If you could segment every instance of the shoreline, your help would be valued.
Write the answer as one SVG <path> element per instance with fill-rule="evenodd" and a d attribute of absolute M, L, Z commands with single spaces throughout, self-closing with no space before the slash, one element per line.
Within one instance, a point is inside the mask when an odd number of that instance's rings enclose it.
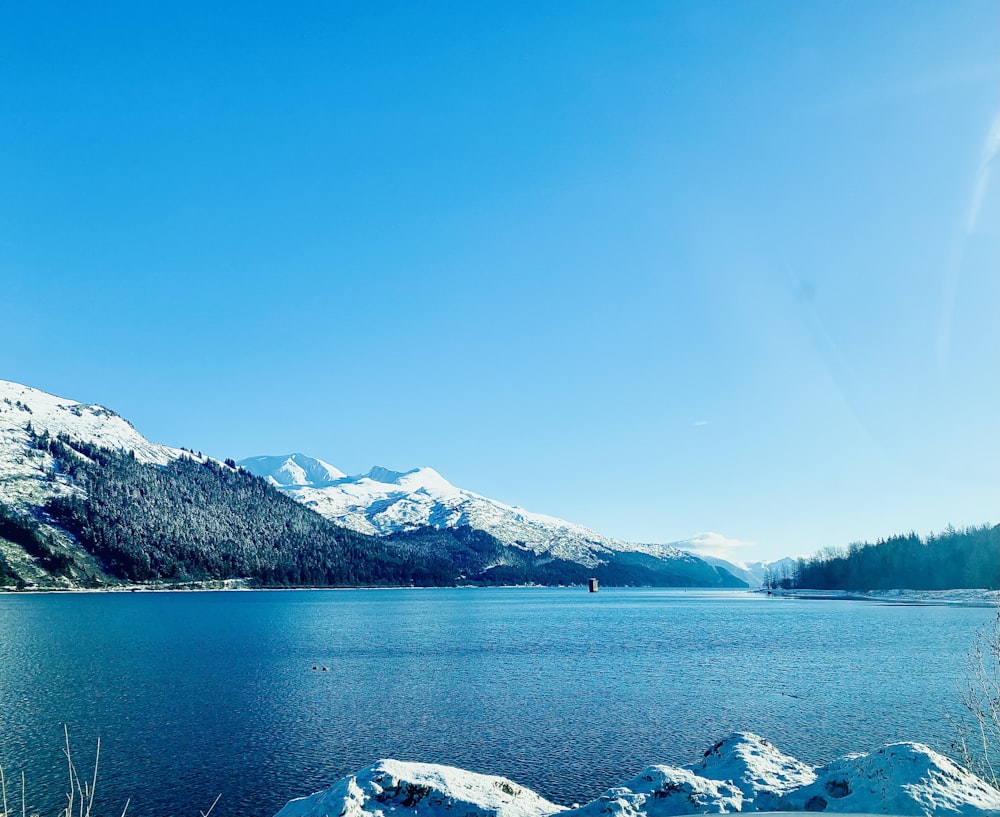
<path fill-rule="evenodd" d="M 755 595 L 764 598 L 811 601 L 859 601 L 904 606 L 982 607 L 1000 607 L 1000 591 L 981 588 L 958 588 L 943 590 L 923 590 L 901 589 L 861 591 L 856 590 L 774 589 L 769 592 L 763 588 L 629 587 L 606 586 L 608 591 L 639 589 L 694 592 L 701 591 L 716 591 Z M 126 584 L 98 588 L 86 587 L 33 587 L 18 589 L 11 587 L 0 587 L 0 595 L 85 593 L 90 594 L 215 592 L 274 592 L 377 590 L 395 591 L 416 590 L 495 589 L 552 589 L 581 590 L 587 586 L 553 586 L 536 584 L 516 585 L 393 586 L 384 585 L 272 587 L 251 586 L 246 579 L 227 579 L 177 584 Z"/>
<path fill-rule="evenodd" d="M 777 589 L 771 591 L 771 597 L 778 598 L 823 601 L 858 601 L 907 606 L 995 607 L 1000 606 L 1000 591 L 981 588 L 956 588 L 944 590 L 923 590 L 901 589 L 860 591 L 854 590 L 821 590 L 803 589 L 789 590 Z M 761 589 L 752 592 L 764 594 L 766 590 Z"/>

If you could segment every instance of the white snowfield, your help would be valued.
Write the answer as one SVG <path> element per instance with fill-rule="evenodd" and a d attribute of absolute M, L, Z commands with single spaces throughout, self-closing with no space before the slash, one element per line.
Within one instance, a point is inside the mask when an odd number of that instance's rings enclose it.
<path fill-rule="evenodd" d="M 815 768 L 779 751 L 765 739 L 750 733 L 737 733 L 711 747 L 699 762 L 683 767 L 655 765 L 583 806 L 566 809 L 509 780 L 439 765 L 383 760 L 311 796 L 290 801 L 276 817 L 375 817 L 431 815 L 518 817 L 544 817 L 558 813 L 562 817 L 665 817 L 671 815 L 748 812 L 814 812 L 910 815 L 1000 815 L 1000 792 L 947 758 L 918 743 L 891 744 L 869 753 L 852 755 Z"/>
<path fill-rule="evenodd" d="M 376 466 L 364 474 L 349 477 L 332 465 L 300 453 L 288 455 L 254 457 L 240 461 L 241 466 L 262 477 L 315 511 L 345 527 L 371 535 L 386 535 L 428 526 L 441 529 L 465 526 L 488 532 L 505 545 L 576 562 L 592 567 L 600 563 L 612 552 L 638 552 L 662 558 L 701 561 L 700 557 L 684 551 L 672 544 L 631 543 L 604 536 L 583 526 L 554 517 L 527 511 L 454 486 L 432 468 L 425 467 L 399 472 Z"/>

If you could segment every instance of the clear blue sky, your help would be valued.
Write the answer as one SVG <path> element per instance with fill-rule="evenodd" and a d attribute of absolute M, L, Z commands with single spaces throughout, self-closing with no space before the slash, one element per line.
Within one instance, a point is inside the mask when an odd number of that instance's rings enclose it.
<path fill-rule="evenodd" d="M 376 463 L 397 469 L 431 465 L 459 486 L 633 540 L 672 541 L 710 530 L 757 545 L 733 552 L 736 558 L 798 554 L 898 532 L 997 521 L 1000 508 L 1000 196 L 998 185 L 1000 12 L 995 1 L 747 2 L 381 3 L 6 3 L 0 11 L 0 377 L 118 410 L 151 439 L 224 457 L 303 451 L 355 474 Z"/>

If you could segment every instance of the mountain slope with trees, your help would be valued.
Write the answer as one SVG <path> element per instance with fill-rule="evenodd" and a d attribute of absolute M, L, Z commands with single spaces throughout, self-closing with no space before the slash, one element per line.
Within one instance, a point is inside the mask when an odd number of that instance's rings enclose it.
<path fill-rule="evenodd" d="M 143 463 L 130 454 L 63 438 L 37 440 L 55 459 L 58 470 L 82 491 L 50 498 L 43 507 L 45 518 L 67 531 L 115 578 L 131 581 L 249 578 L 265 585 L 449 584 L 455 580 L 454 569 L 444 561 L 407 556 L 378 539 L 337 527 L 241 469 L 211 461 L 182 457 L 160 466 Z"/>
<path fill-rule="evenodd" d="M 585 561 L 570 556 L 581 548 L 569 541 L 565 551 L 526 548 L 523 542 L 511 543 L 461 520 L 444 530 L 420 524 L 389 536 L 373 536 L 325 517 L 229 460 L 223 463 L 189 450 L 160 445 L 144 438 L 128 421 L 102 406 L 80 403 L 0 379 L 0 587 L 96 587 L 123 582 L 200 582 L 236 579 L 262 586 L 332 586 L 485 583 L 579 584 L 594 575 L 607 584 L 731 587 L 745 583 L 689 554 L 664 546 L 663 553 L 615 552 L 607 548 Z M 326 469 L 319 476 L 326 480 L 344 476 Z M 572 537 L 568 522 L 562 537 Z"/>

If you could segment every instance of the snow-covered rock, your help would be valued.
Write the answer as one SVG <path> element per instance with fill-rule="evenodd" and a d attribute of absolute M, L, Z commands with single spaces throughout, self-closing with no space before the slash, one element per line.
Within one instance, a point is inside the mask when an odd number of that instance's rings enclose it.
<path fill-rule="evenodd" d="M 815 782 L 786 793 L 779 804 L 782 809 L 847 813 L 887 813 L 897 815 L 929 815 L 952 814 L 965 815 L 1000 814 L 1000 792 L 944 756 L 919 743 L 897 743 L 867 753 L 846 757 L 816 769 Z"/>
<path fill-rule="evenodd" d="M 706 779 L 686 769 L 661 765 L 649 767 L 636 777 L 621 786 L 610 789 L 594 801 L 565 813 L 565 817 L 663 817 L 670 815 L 701 813 L 729 813 L 741 811 L 745 799 L 742 791 L 730 782 Z"/>
<path fill-rule="evenodd" d="M 891 744 L 869 753 L 849 756 L 820 767 L 813 767 L 781 752 L 766 740 L 750 733 L 737 733 L 711 747 L 700 760 L 685 767 L 654 765 L 620 786 L 613 787 L 592 802 L 567 810 L 508 780 L 437 765 L 383 760 L 311 796 L 290 801 L 276 817 L 387 817 L 391 815 L 505 815 L 509 817 L 544 817 L 559 812 L 561 817 L 664 817 L 668 815 L 787 811 L 912 815 L 1000 815 L 1000 792 L 947 758 L 918 743 Z"/>
<path fill-rule="evenodd" d="M 781 752 L 768 741 L 752 733 L 735 734 L 713 745 L 698 762 L 686 767 L 699 776 L 718 781 L 728 781 L 738 787 L 746 800 L 754 803 L 756 810 L 772 810 L 780 797 L 785 793 L 809 784 L 815 780 L 816 774 L 813 768 L 792 757 Z"/>
<path fill-rule="evenodd" d="M 475 773 L 447 766 L 386 759 L 339 781 L 330 788 L 307 797 L 292 800 L 283 807 L 276 817 L 387 817 L 391 815 L 476 817 L 543 817 L 565 810 L 506 778 Z"/>

